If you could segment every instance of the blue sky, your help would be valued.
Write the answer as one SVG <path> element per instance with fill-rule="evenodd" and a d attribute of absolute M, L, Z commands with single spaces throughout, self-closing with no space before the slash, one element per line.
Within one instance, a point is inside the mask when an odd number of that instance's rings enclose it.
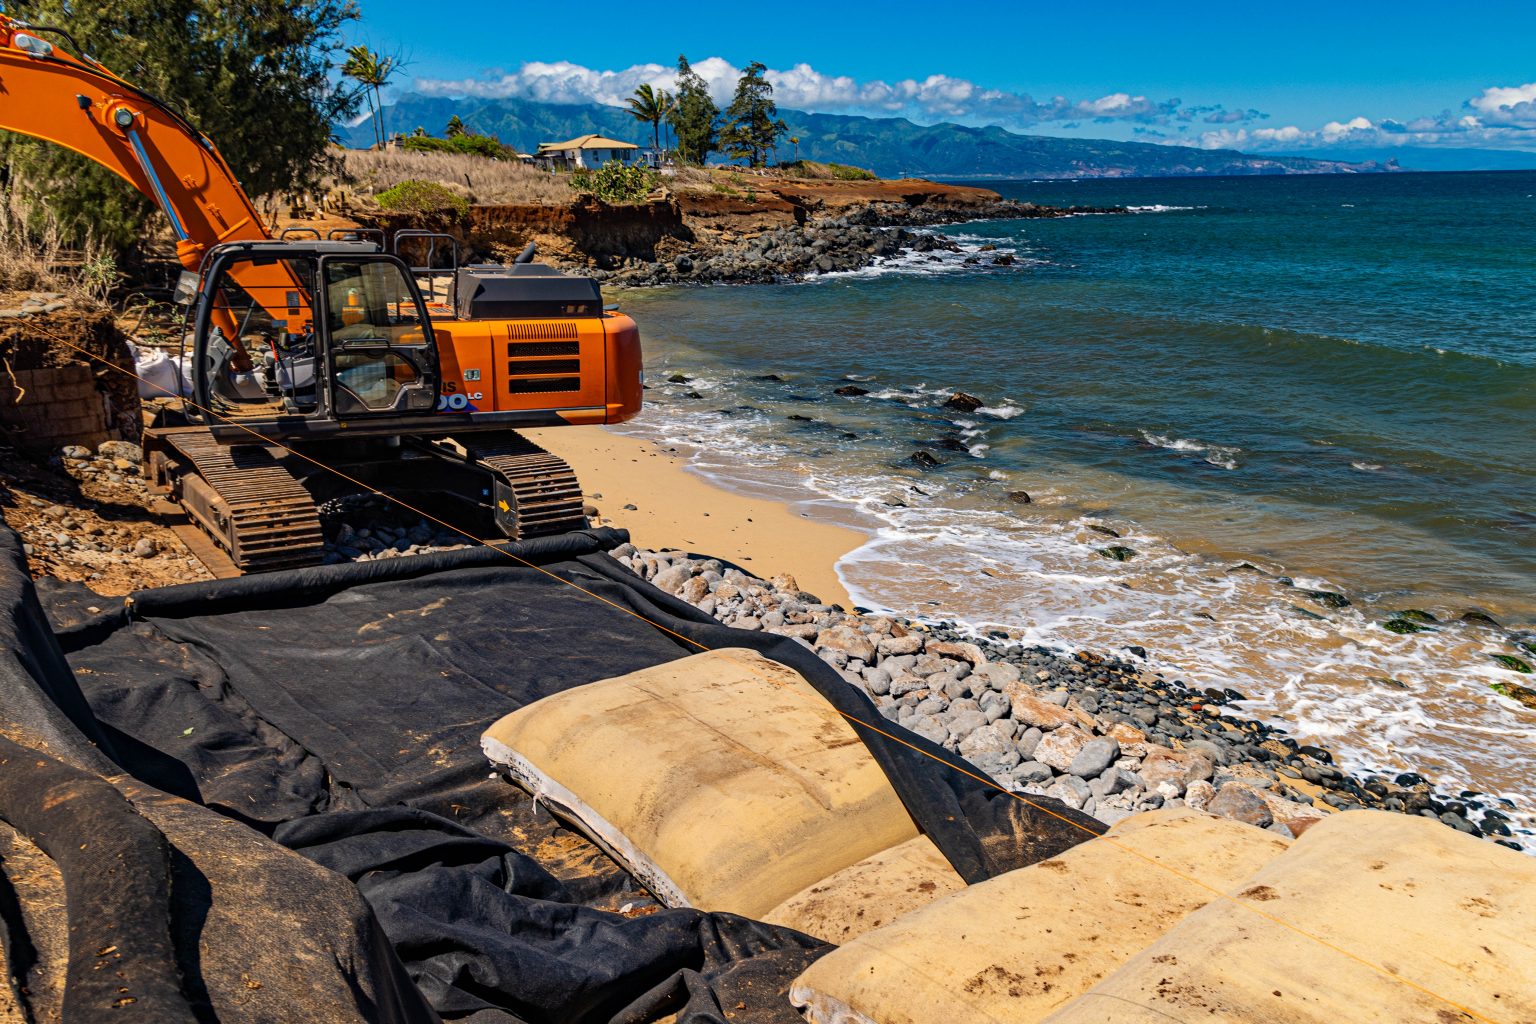
<path fill-rule="evenodd" d="M 747 61 L 766 63 L 782 107 L 1000 126 L 1040 134 L 1089 136 L 1291 152 L 1398 145 L 1536 150 L 1536 3 L 1459 5 L 1405 2 L 1117 4 L 893 2 L 857 5 L 783 0 L 776 4 L 462 3 L 437 7 L 429 20 L 419 0 L 361 0 L 363 19 L 349 31 L 351 39 L 406 56 L 410 66 L 393 94 L 412 90 L 444 95 L 511 95 L 562 102 L 616 102 L 643 80 L 669 86 L 677 54 L 684 52 L 723 97 Z"/>

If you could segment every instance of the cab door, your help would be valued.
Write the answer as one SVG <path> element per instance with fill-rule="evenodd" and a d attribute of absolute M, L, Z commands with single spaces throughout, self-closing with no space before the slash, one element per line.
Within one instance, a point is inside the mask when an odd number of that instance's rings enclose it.
<path fill-rule="evenodd" d="M 431 325 L 418 289 L 399 260 L 383 255 L 327 255 L 320 260 L 321 295 L 328 374 L 328 404 L 334 418 L 429 412 L 436 408 L 440 383 L 439 363 Z"/>

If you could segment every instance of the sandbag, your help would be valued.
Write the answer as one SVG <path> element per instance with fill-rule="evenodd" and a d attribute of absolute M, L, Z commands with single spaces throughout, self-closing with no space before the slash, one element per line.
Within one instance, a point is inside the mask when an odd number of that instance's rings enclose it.
<path fill-rule="evenodd" d="M 184 374 L 184 359 L 171 358 L 163 350 L 134 346 L 130 344 L 135 364 L 135 373 L 138 379 L 137 389 L 141 399 L 153 399 L 184 396 L 190 392 L 189 377 Z"/>
<path fill-rule="evenodd" d="M 916 837 L 917 829 L 883 772 L 853 730 L 797 672 L 747 649 L 731 648 L 705 653 L 548 696 L 501 719 L 483 734 L 483 750 L 519 783 L 602 845 L 666 904 L 760 917 L 803 889 L 881 850 Z"/>
<path fill-rule="evenodd" d="M 1536 914 L 1536 860 L 1427 819 L 1377 811 L 1352 811 L 1330 816 L 1306 831 L 1285 855 L 1274 860 L 1233 892 L 1238 901 L 1212 901 L 1050 1020 L 1051 1024 L 1162 1023 L 1170 1020 L 1263 1021 L 1267 1024 L 1489 1020 L 1514 1022 L 1536 1020 L 1536 947 L 1530 925 Z"/>
<path fill-rule="evenodd" d="M 1223 890 L 1242 881 L 1285 850 L 1288 841 L 1243 823 L 1185 809 L 1149 812 L 1124 820 L 1106 834 L 1050 859 L 971 886 L 853 940 L 811 966 L 791 987 L 791 999 L 814 1024 L 951 1024 L 961 1021 L 1007 1021 L 1014 1024 L 1039 1021 L 1099 981 L 1216 895 L 1188 877 Z"/>
<path fill-rule="evenodd" d="M 965 888 L 966 884 L 927 836 L 920 836 L 875 854 L 816 883 L 786 900 L 763 917 L 764 922 L 785 926 L 839 945 L 891 922 L 905 914 Z"/>

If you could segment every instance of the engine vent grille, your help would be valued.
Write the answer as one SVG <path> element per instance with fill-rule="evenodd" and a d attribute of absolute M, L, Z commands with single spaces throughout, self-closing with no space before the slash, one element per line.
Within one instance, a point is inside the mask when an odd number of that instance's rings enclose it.
<path fill-rule="evenodd" d="M 507 328 L 508 339 L 576 339 L 578 335 L 577 325 L 573 323 L 508 323 Z"/>
<path fill-rule="evenodd" d="M 507 371 L 509 376 L 532 374 L 576 374 L 581 372 L 580 359 L 558 359 L 546 360 L 521 359 L 509 361 Z"/>
<path fill-rule="evenodd" d="M 573 341 L 553 341 L 549 342 L 507 342 L 507 354 L 509 358 L 528 356 L 579 355 L 579 342 Z"/>
<path fill-rule="evenodd" d="M 509 393 L 514 394 L 577 392 L 581 391 L 581 377 L 568 377 L 533 379 L 517 379 L 509 380 L 507 386 Z"/>

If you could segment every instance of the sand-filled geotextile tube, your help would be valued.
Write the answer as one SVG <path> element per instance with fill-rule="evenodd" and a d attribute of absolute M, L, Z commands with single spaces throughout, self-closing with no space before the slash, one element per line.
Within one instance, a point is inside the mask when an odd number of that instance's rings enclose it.
<path fill-rule="evenodd" d="M 845 723 L 885 777 L 911 832 L 924 831 L 958 877 L 976 881 L 1057 853 L 1101 830 L 1046 816 L 943 765 L 964 762 L 886 722 L 814 654 L 790 640 L 727 629 L 644 583 L 601 553 L 623 535 L 597 530 L 512 546 L 532 567 L 486 549 L 168 588 L 117 600 L 55 582 L 34 591 L 11 533 L 0 530 L 3 655 L 0 659 L 0 732 L 96 778 L 164 840 L 169 869 L 170 957 L 180 990 L 136 1001 L 170 1020 L 183 1002 L 204 1020 L 289 1020 L 296 1005 L 315 1020 L 641 1021 L 671 1014 L 694 1021 L 794 1021 L 788 984 L 832 946 L 789 927 L 698 909 L 666 909 L 595 845 L 570 832 L 492 770 L 479 749 L 480 734 L 496 719 L 545 697 L 696 654 L 698 647 L 746 647 L 793 671 L 829 706 L 899 737 Z M 69 827 L 89 858 L 101 814 Z M 20 863 L 0 849 L 0 871 Z"/>

